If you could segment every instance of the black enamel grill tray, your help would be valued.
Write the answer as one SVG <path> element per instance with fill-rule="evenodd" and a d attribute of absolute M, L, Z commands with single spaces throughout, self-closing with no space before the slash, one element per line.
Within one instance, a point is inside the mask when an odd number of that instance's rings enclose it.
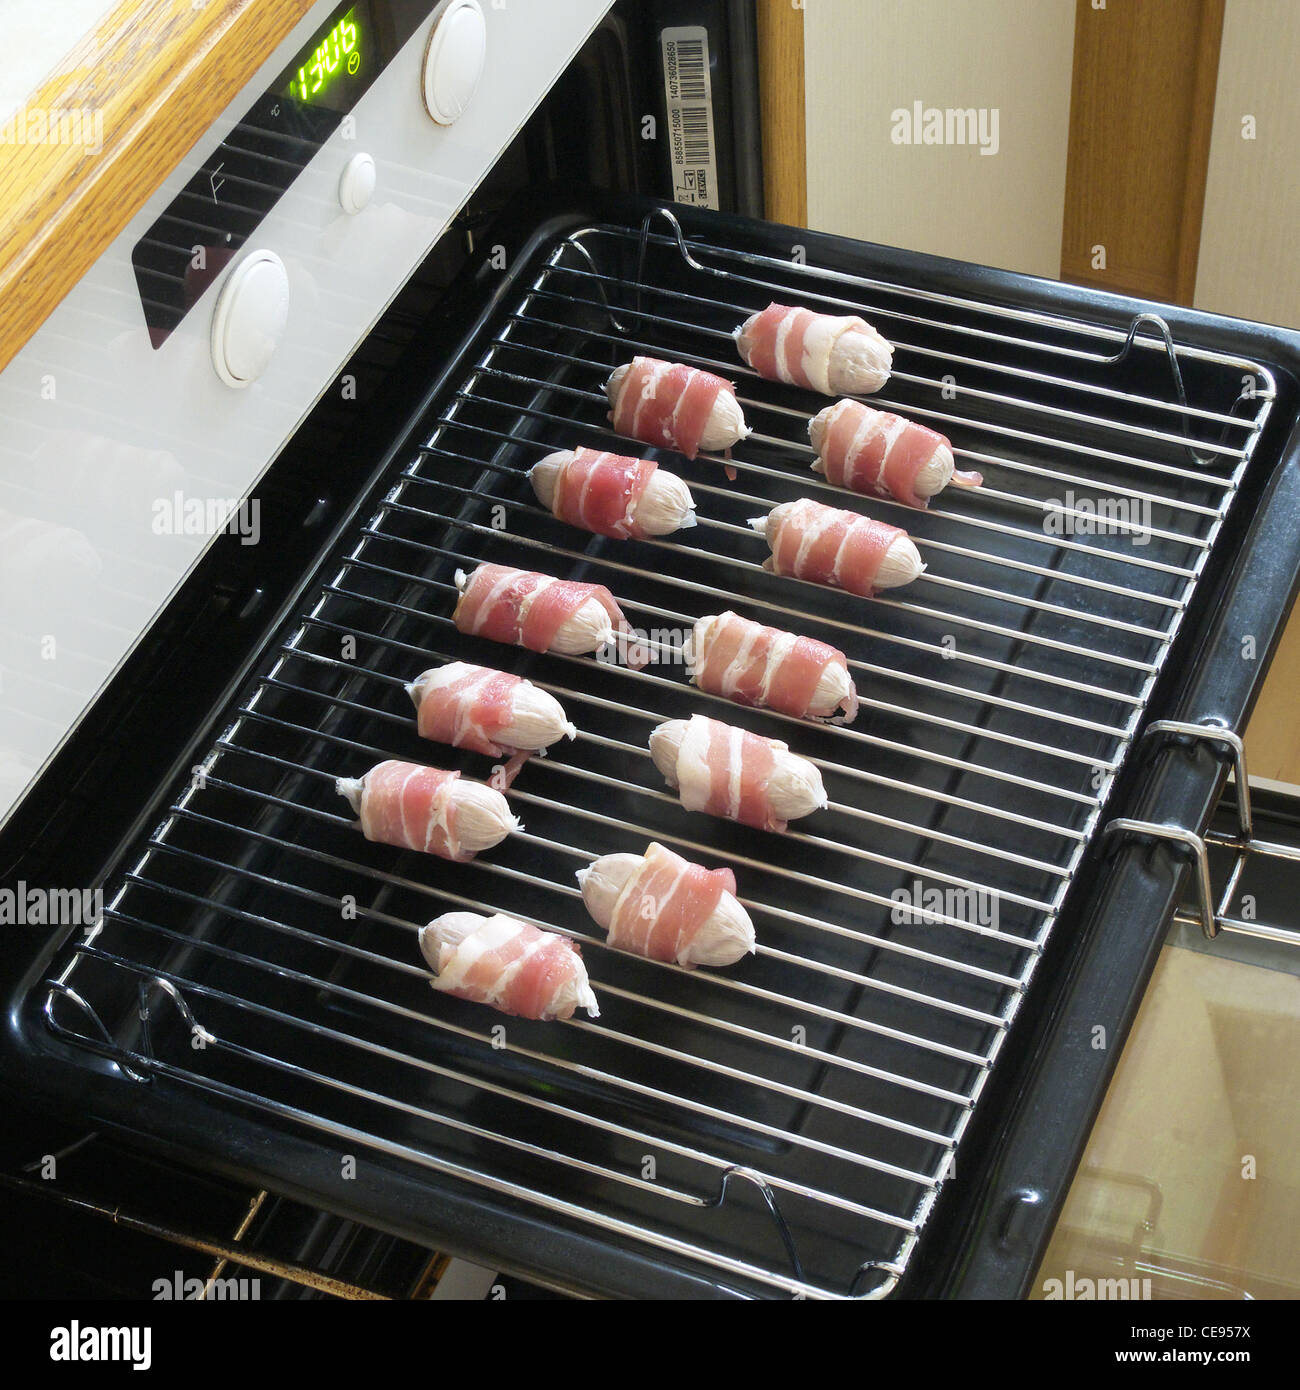
<path fill-rule="evenodd" d="M 409 426 L 372 448 L 384 467 L 241 689 L 190 750 L 185 769 L 105 873 L 105 920 L 23 982 L 18 1047 L 42 1084 L 148 1136 L 431 1243 L 585 1292 L 836 1296 L 1019 1290 L 1069 1173 L 1109 1064 L 1044 1081 L 1078 1041 L 1059 1036 L 1062 1015 L 1087 1006 L 1122 1030 L 1173 896 L 1173 875 L 1124 853 L 1103 895 L 1099 829 L 1119 806 L 1198 818 L 1218 776 L 1211 764 L 1182 779 L 1135 756 L 1142 723 L 1156 712 L 1241 719 L 1295 581 L 1295 538 L 1268 551 L 1265 583 L 1250 587 L 1261 660 L 1241 674 L 1204 646 L 1239 590 L 1266 518 L 1259 499 L 1292 484 L 1288 339 L 1168 310 L 1172 341 L 1132 303 L 750 222 L 683 213 L 684 232 L 649 204 L 536 222 L 504 275 L 479 267 L 485 308 Z M 609 586 L 633 624 L 660 640 L 725 607 L 845 649 L 864 707 L 849 729 L 813 726 L 701 694 L 681 667 L 535 655 L 456 633 L 454 574 L 486 559 Z M 390 756 L 488 775 L 490 762 L 418 739 L 404 683 L 429 666 L 460 658 L 519 672 L 558 695 L 581 734 L 525 769 L 510 796 L 526 830 L 469 866 L 364 842 L 332 784 Z M 896 345 L 895 374 L 873 401 L 941 429 L 986 487 L 943 494 L 927 513 L 835 490 L 810 471 L 806 421 L 826 400 L 759 379 L 735 357 L 730 330 L 772 299 L 865 316 Z M 602 386 L 611 369 L 638 352 L 706 366 L 732 378 L 754 434 L 735 450 L 733 483 L 718 458 L 657 455 L 692 486 L 702 524 L 663 541 L 617 543 L 568 528 L 537 507 L 525 473 L 547 451 L 584 445 L 638 452 L 609 432 Z M 730 970 L 685 972 L 611 952 L 581 907 L 573 873 L 601 853 L 642 849 L 651 838 L 736 874 L 758 931 L 759 955 Z M 580 940 L 603 1015 L 550 1025 L 508 1019 L 430 991 L 414 940 L 419 924 L 456 908 L 515 913 Z M 832 804 L 779 838 L 684 812 L 653 769 L 645 744 L 657 722 L 700 712 L 782 739 L 820 765 Z M 766 573 L 748 518 L 803 494 L 908 527 L 928 566 L 915 584 L 866 601 Z M 1085 993 L 1120 897 L 1130 906 L 1112 999 Z M 1069 1115 L 1043 1136 L 1042 1085 Z M 1030 1197 L 988 1213 L 986 1183 Z M 1020 1141 L 1022 1174 L 1001 1166 Z"/>

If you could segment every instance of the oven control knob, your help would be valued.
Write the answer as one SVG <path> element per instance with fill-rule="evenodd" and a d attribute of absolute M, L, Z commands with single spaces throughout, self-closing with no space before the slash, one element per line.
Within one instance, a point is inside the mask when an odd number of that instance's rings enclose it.
<path fill-rule="evenodd" d="M 461 116 L 472 98 L 482 75 L 486 54 L 486 22 L 478 0 L 452 0 L 432 27 L 425 54 L 422 75 L 423 100 L 429 114 L 438 124 L 451 125 Z"/>
<path fill-rule="evenodd" d="M 361 212 L 370 202 L 376 187 L 376 168 L 374 160 L 368 153 L 358 153 L 349 160 L 341 174 L 338 190 L 339 202 L 344 212 L 353 215 Z"/>
<path fill-rule="evenodd" d="M 284 264 L 276 254 L 268 250 L 256 250 L 235 265 L 223 286 L 214 311 L 211 330 L 211 354 L 215 370 L 224 383 L 235 388 L 246 387 L 259 377 L 271 359 L 286 325 L 289 300 L 288 276 Z"/>

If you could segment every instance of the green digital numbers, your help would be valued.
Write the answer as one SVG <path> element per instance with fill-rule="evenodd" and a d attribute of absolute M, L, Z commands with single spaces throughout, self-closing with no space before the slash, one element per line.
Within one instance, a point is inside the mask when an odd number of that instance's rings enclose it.
<path fill-rule="evenodd" d="M 289 95 L 297 100 L 309 102 L 320 98 L 320 94 L 329 90 L 341 72 L 351 76 L 358 72 L 362 62 L 354 8 L 339 20 L 299 67 L 295 78 L 290 81 Z"/>

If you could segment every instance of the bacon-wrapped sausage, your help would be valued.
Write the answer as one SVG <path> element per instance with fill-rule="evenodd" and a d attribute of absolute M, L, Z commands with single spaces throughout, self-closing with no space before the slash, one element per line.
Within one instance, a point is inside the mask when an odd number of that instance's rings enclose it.
<path fill-rule="evenodd" d="M 854 394 L 878 391 L 890 375 L 893 347 L 860 316 L 835 317 L 803 308 L 772 303 L 763 311 L 753 314 L 733 333 L 740 357 L 761 376 L 827 394 Z"/>
<path fill-rule="evenodd" d="M 594 652 L 613 642 L 616 633 L 630 634 L 630 626 L 607 588 L 599 585 L 560 580 L 549 575 L 488 563 L 478 565 L 471 576 L 457 570 L 454 578 L 461 595 L 452 618 L 459 631 L 541 652 L 552 651 L 571 656 Z"/>
<path fill-rule="evenodd" d="M 731 869 L 709 871 L 652 842 L 643 855 L 623 853 L 603 856 L 577 874 L 586 908 L 598 925 L 609 931 L 609 946 L 657 961 L 672 962 L 689 969 L 697 965 L 720 966 L 733 964 L 756 949 L 753 923 L 735 896 L 736 882 Z"/>
<path fill-rule="evenodd" d="M 673 720 L 658 726 L 649 737 L 653 762 L 670 786 L 677 790 L 684 809 L 702 811 L 761 829 L 784 832 L 788 823 L 829 804 L 819 771 L 811 761 L 789 752 L 786 744 L 696 714 L 689 721 Z"/>
<path fill-rule="evenodd" d="M 696 524 L 693 497 L 680 478 L 651 461 L 583 448 L 552 453 L 534 466 L 528 475 L 539 502 L 561 520 L 588 531 L 618 539 L 665 535 Z"/>
<path fill-rule="evenodd" d="M 575 738 L 576 731 L 557 699 L 519 676 L 463 662 L 454 662 L 422 672 L 407 688 L 416 710 L 419 736 L 500 759 L 519 752 L 538 752 L 564 737 Z"/>
<path fill-rule="evenodd" d="M 931 497 L 949 485 L 970 488 L 982 485 L 982 474 L 957 470 L 948 438 L 924 426 L 853 400 L 842 400 L 818 413 L 809 423 L 809 437 L 817 456 L 811 467 L 834 484 L 862 494 L 886 495 L 915 508 L 926 508 Z"/>
<path fill-rule="evenodd" d="M 429 982 L 434 989 L 473 1002 L 485 1004 L 507 1014 L 535 1020 L 569 1019 L 578 1007 L 585 1008 L 592 1019 L 600 1014 L 578 946 L 567 938 L 500 913 L 490 916 L 458 911 L 442 915 L 422 928 L 419 935 L 420 950 L 435 977 Z"/>
<path fill-rule="evenodd" d="M 638 357 L 614 370 L 605 387 L 611 407 L 610 418 L 615 432 L 656 446 L 673 449 L 693 460 L 701 449 L 712 452 L 728 449 L 749 433 L 732 385 L 720 377 L 700 369 L 647 357 Z"/>
<path fill-rule="evenodd" d="M 768 627 L 728 611 L 699 619 L 694 626 L 692 643 L 693 681 L 702 689 L 744 705 L 771 708 L 798 718 L 828 719 L 840 712 L 837 722 L 849 723 L 857 716 L 858 696 L 849 674 L 844 653 L 826 643 Z"/>
<path fill-rule="evenodd" d="M 764 567 L 775 572 L 869 597 L 878 590 L 897 587 L 916 579 L 925 567 L 915 546 L 904 530 L 851 511 L 839 510 L 806 498 L 778 505 L 766 517 L 750 519 L 750 525 L 766 538 L 772 554 Z"/>
<path fill-rule="evenodd" d="M 520 826 L 501 793 L 479 783 L 462 779 L 459 773 L 389 759 L 375 766 L 360 779 L 339 778 L 335 787 L 357 814 L 366 839 L 433 854 L 460 863 L 498 844 Z"/>

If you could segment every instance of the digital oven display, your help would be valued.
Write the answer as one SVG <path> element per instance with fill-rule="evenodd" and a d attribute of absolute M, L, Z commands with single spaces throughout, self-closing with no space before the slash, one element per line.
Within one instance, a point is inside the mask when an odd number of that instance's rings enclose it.
<path fill-rule="evenodd" d="M 345 0 L 331 14 L 134 246 L 131 261 L 152 346 L 159 349 L 208 287 L 218 276 L 431 11 L 434 0 Z"/>
<path fill-rule="evenodd" d="M 346 112 L 354 105 L 359 93 L 367 84 L 366 54 L 368 49 L 363 21 L 358 14 L 359 6 L 353 4 L 302 58 L 288 84 L 286 94 L 294 100 Z"/>

